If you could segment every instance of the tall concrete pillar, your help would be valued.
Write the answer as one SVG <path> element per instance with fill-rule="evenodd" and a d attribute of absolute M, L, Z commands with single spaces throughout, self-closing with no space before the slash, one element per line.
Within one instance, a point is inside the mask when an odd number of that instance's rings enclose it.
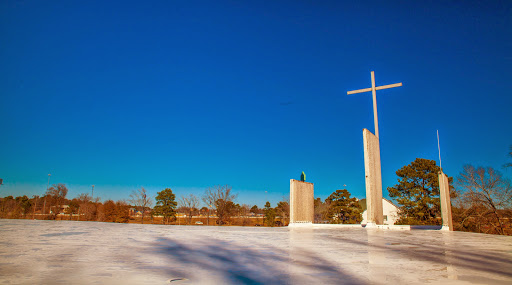
<path fill-rule="evenodd" d="M 297 224 L 312 224 L 314 220 L 314 184 L 312 183 L 300 181 L 291 178 L 290 183 L 290 225 Z"/>
<path fill-rule="evenodd" d="M 453 231 L 453 227 L 451 205 L 449 183 L 447 175 L 440 171 L 438 176 L 439 178 L 440 201 L 442 221 L 443 221 L 443 230 Z"/>
<path fill-rule="evenodd" d="M 364 152 L 365 172 L 366 195 L 367 211 L 367 227 L 370 227 L 383 224 L 382 186 L 381 169 L 380 153 L 379 138 L 366 129 L 363 129 Z"/>

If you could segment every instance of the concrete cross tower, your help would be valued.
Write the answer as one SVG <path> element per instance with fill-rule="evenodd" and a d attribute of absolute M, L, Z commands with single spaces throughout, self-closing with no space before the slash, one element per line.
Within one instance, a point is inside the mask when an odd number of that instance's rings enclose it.
<path fill-rule="evenodd" d="M 363 130 L 364 151 L 365 171 L 366 196 L 368 220 L 367 227 L 370 227 L 383 224 L 382 188 L 380 149 L 377 111 L 376 90 L 379 90 L 402 86 L 402 83 L 379 86 L 375 87 L 375 80 L 374 71 L 371 71 L 371 88 L 361 89 L 347 92 L 348 95 L 372 91 L 374 117 L 375 135 L 366 129 Z"/>

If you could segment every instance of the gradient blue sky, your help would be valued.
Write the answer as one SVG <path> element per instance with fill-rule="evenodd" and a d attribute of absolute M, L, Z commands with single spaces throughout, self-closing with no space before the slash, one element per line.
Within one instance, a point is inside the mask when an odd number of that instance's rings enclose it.
<path fill-rule="evenodd" d="M 265 199 L 274 203 L 289 195 L 289 179 L 296 178 L 304 171 L 308 181 L 315 183 L 315 196 L 325 198 L 335 190 L 345 188 L 358 198 L 365 197 L 362 129 L 374 131 L 371 93 L 346 96 L 346 91 L 370 87 L 370 71 L 375 70 L 377 86 L 403 82 L 403 87 L 379 91 L 377 95 L 384 195 L 397 180 L 395 171 L 418 157 L 438 160 L 436 129 L 440 132 L 443 169 L 449 176 L 457 176 L 465 164 L 500 167 L 512 159 L 507 156 L 512 140 L 512 55 L 512 1 L 109 1 L 0 1 L 0 178 L 4 179 L 0 196 L 44 194 L 48 172 L 52 174 L 50 183 L 66 183 L 71 198 L 95 186 L 95 195 L 104 199 L 125 199 L 136 188 L 143 186 L 153 194 L 169 186 L 178 196 L 190 193 L 200 195 L 208 185 L 229 184 L 239 196 L 237 202 L 263 206 Z"/>

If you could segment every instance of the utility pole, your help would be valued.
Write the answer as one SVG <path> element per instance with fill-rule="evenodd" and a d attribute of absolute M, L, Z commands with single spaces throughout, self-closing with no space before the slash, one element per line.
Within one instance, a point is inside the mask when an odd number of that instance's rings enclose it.
<path fill-rule="evenodd" d="M 48 180 L 47 187 L 45 195 L 44 204 L 43 211 L 43 215 L 45 215 L 46 199 L 46 198 L 48 191 L 49 187 L 49 183 L 51 175 L 52 174 L 48 174 Z"/>

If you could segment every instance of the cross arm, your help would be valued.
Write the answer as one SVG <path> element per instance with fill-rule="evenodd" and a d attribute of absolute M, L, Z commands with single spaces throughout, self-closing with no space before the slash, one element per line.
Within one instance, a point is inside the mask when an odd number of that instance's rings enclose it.
<path fill-rule="evenodd" d="M 376 87 L 375 90 L 389 89 L 390 88 L 398 87 L 402 86 L 402 83 L 394 83 L 396 84 L 385 85 Z M 347 92 L 347 95 L 350 95 L 360 93 L 368 92 L 372 91 L 372 88 L 364 88 L 366 89 L 362 89 L 350 91 Z"/>
<path fill-rule="evenodd" d="M 364 88 L 366 89 L 362 89 L 350 91 L 347 92 L 347 95 L 350 95 L 360 93 L 368 92 L 372 91 L 372 88 Z"/>
<path fill-rule="evenodd" d="M 376 90 L 388 89 L 390 88 L 399 87 L 403 86 L 402 85 L 401 81 L 400 83 L 398 83 L 386 85 L 376 87 Z"/>

